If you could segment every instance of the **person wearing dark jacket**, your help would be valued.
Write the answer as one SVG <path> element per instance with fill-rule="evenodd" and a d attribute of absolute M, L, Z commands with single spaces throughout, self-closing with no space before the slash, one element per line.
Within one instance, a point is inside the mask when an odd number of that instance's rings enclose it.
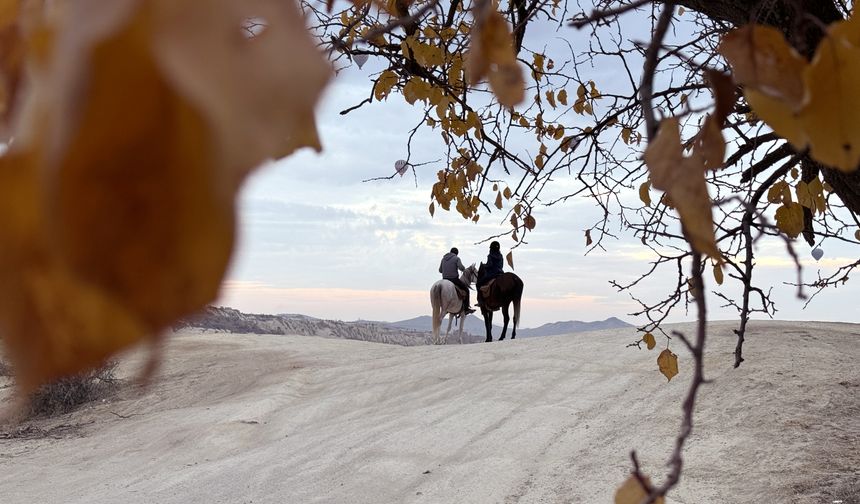
<path fill-rule="evenodd" d="M 487 258 L 487 262 L 485 263 L 482 276 L 478 279 L 476 284 L 477 290 L 477 295 L 478 299 L 476 304 L 481 305 L 483 300 L 480 288 L 491 280 L 502 274 L 504 261 L 503 257 L 500 251 L 500 243 L 494 240 L 490 245 L 490 249 Z"/>
<path fill-rule="evenodd" d="M 449 253 L 444 254 L 440 264 L 439 271 L 442 275 L 443 279 L 447 280 L 453 283 L 458 287 L 466 292 L 466 298 L 463 305 L 467 315 L 476 311 L 470 308 L 470 289 L 459 277 L 459 272 L 466 270 L 458 255 L 458 249 L 454 246 Z"/>

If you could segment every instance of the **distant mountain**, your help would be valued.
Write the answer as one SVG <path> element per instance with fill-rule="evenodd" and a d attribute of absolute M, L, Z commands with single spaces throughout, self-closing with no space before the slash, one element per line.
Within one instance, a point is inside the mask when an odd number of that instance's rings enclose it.
<path fill-rule="evenodd" d="M 544 324 L 536 328 L 521 328 L 517 330 L 517 337 L 529 337 L 546 336 L 607 329 L 620 329 L 634 326 L 614 317 L 601 321 L 586 322 L 580 321 L 567 321 Z M 432 320 L 430 316 L 420 316 L 414 318 L 390 323 L 380 322 L 376 323 L 391 327 L 414 331 L 432 331 Z M 470 314 L 465 321 L 464 331 L 471 334 L 480 335 L 485 334 L 485 327 L 483 319 Z M 498 337 L 501 326 L 495 323 L 501 320 L 501 313 L 494 315 L 494 326 L 493 331 L 494 337 Z M 444 331 L 448 324 L 447 319 L 443 321 L 442 330 Z M 458 326 L 454 325 L 452 331 Z"/>
<path fill-rule="evenodd" d="M 423 316 L 391 323 L 387 322 L 359 321 L 349 322 L 319 319 L 299 314 L 247 314 L 231 308 L 210 306 L 195 316 L 182 321 L 176 328 L 193 327 L 214 331 L 236 333 L 291 334 L 360 340 L 409 346 L 431 344 L 431 316 Z M 518 330 L 517 337 L 529 337 L 567 334 L 577 332 L 631 327 L 632 326 L 614 317 L 601 321 L 591 322 L 571 321 L 546 324 L 536 328 L 523 328 Z M 464 330 L 469 336 L 463 336 L 464 343 L 476 343 L 484 340 L 485 331 L 483 319 L 470 314 L 466 319 Z M 502 326 L 494 325 L 493 332 L 494 340 L 499 337 Z M 443 334 L 448 323 L 446 318 L 441 327 Z M 452 334 L 456 333 L 457 325 L 453 325 Z M 456 338 L 450 338 L 449 343 L 455 343 Z"/>
<path fill-rule="evenodd" d="M 274 315 L 262 314 L 247 314 L 231 308 L 210 306 L 194 316 L 180 322 L 174 329 L 190 327 L 219 332 L 269 334 L 285 334 L 350 339 L 402 345 L 406 346 L 431 344 L 431 331 L 411 331 L 387 326 L 383 324 L 363 321 L 351 322 L 324 320 L 297 314 Z"/>
<path fill-rule="evenodd" d="M 579 321 L 571 321 L 557 322 L 545 324 L 536 328 L 530 328 L 518 330 L 518 336 L 529 337 L 546 336 L 598 330 L 627 328 L 633 326 L 615 317 L 612 317 L 602 321 L 585 322 Z"/>
<path fill-rule="evenodd" d="M 395 322 L 376 322 L 390 327 L 414 331 L 432 331 L 432 319 L 430 315 L 426 315 Z M 469 314 L 464 325 L 464 331 L 471 334 L 480 335 L 485 335 L 485 327 L 483 319 Z M 444 332 L 447 327 L 448 321 L 447 316 L 443 321 L 441 330 Z M 494 325 L 494 334 L 501 330 L 501 326 Z M 458 327 L 459 322 L 455 320 L 454 325 L 452 325 L 452 332 Z"/>

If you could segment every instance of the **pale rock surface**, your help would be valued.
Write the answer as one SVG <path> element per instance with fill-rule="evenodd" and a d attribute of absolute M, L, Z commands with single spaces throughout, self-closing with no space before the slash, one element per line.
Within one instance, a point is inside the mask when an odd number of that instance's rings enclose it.
<path fill-rule="evenodd" d="M 615 489 L 630 473 L 630 449 L 636 449 L 645 472 L 660 481 L 679 426 L 681 403 L 690 378 L 690 358 L 678 340 L 670 344 L 680 359 L 680 374 L 669 383 L 657 370 L 656 358 L 666 339 L 653 352 L 624 346 L 638 338 L 632 329 L 472 345 L 408 347 L 313 337 L 182 332 L 171 338 L 159 376 L 148 390 L 125 389 L 119 397 L 37 425 L 49 437 L 0 439 L 0 501 L 4 504 L 215 503 L 611 503 Z M 701 390 L 682 480 L 667 502 L 679 504 L 774 503 L 860 503 L 860 325 L 804 322 L 752 322 L 743 365 L 733 370 L 734 323 L 711 323 L 705 374 L 713 382 Z M 142 358 L 131 355 L 122 368 L 131 374 Z M 11 388 L 0 390 L 7 405 Z M 675 327 L 690 333 L 691 324 Z"/>

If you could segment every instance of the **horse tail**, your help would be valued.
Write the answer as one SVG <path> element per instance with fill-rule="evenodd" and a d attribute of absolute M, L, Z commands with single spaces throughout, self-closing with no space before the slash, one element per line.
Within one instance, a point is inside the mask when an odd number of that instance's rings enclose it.
<path fill-rule="evenodd" d="M 430 293 L 432 312 L 432 325 L 433 343 L 438 341 L 441 324 L 443 319 L 441 293 L 441 289 L 438 285 L 434 285 L 431 289 Z"/>
<path fill-rule="evenodd" d="M 524 286 L 521 280 L 517 279 L 517 284 L 516 282 L 513 298 L 513 305 L 514 309 L 513 318 L 514 328 L 517 329 L 520 318 L 521 306 L 521 300 Z"/>

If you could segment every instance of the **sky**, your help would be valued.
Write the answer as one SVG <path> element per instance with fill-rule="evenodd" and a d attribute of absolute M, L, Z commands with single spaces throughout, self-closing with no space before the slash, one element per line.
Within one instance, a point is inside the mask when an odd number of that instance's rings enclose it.
<path fill-rule="evenodd" d="M 239 200 L 239 238 L 233 262 L 217 303 L 253 313 L 297 313 L 334 320 L 399 320 L 430 314 L 429 287 L 440 277 L 438 269 L 441 256 L 455 245 L 465 265 L 486 260 L 488 245 L 482 241 L 509 228 L 503 213 L 483 215 L 478 224 L 463 220 L 458 214 L 437 210 L 434 217 L 429 215 L 430 191 L 444 155 L 438 133 L 420 132 L 412 142 L 412 162 L 431 162 L 390 180 L 362 182 L 370 178 L 392 175 L 396 161 L 405 157 L 408 132 L 422 114 L 396 94 L 383 103 L 375 102 L 341 117 L 338 112 L 363 100 L 370 92 L 369 76 L 382 69 L 369 62 L 362 68 L 344 68 L 328 87 L 316 116 L 324 151 L 318 154 L 309 149 L 262 167 L 247 181 Z M 619 239 L 606 242 L 606 250 L 587 253 L 583 232 L 600 216 L 589 199 L 580 199 L 534 213 L 538 223 L 527 244 L 514 251 L 514 270 L 525 282 L 521 327 L 566 320 L 594 321 L 614 316 L 638 326 L 647 320 L 632 315 L 640 306 L 626 293 L 618 293 L 608 281 L 630 282 L 648 269 L 649 251 L 628 233 L 616 229 Z M 774 240 L 760 242 L 757 252 L 757 273 L 760 283 L 773 287 L 772 296 L 777 303 L 776 319 L 860 322 L 860 318 L 852 308 L 860 294 L 857 282 L 819 294 L 807 308 L 795 297 L 796 289 L 783 283 L 794 279 L 794 266 L 781 244 Z M 803 261 L 805 279 L 812 279 L 856 258 L 857 246 L 823 243 L 824 257 L 816 263 L 806 242 L 794 243 Z M 654 275 L 641 285 L 635 295 L 654 301 L 669 289 L 675 277 Z M 709 293 L 709 318 L 736 319 L 737 312 Z M 611 80 L 613 69 L 592 69 L 595 80 Z M 695 313 L 678 310 L 669 321 L 694 320 Z M 509 238 L 501 238 L 503 255 L 515 243 Z M 725 282 L 728 296 L 739 292 L 731 282 Z M 537 43 L 552 44 L 553 31 Z M 572 183 L 561 179 L 559 185 Z"/>

